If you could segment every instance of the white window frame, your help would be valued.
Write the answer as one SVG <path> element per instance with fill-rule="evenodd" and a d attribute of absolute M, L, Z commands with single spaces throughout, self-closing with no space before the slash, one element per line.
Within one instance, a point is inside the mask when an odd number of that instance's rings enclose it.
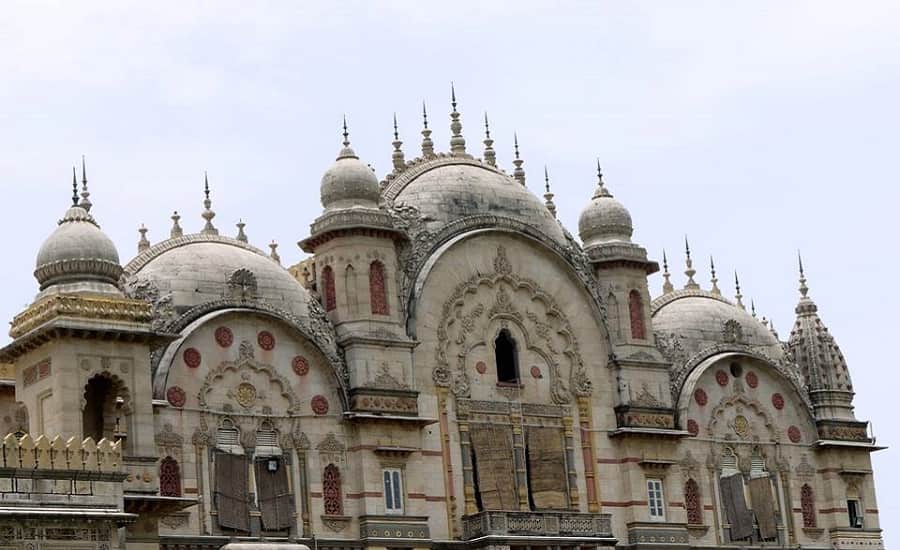
<path fill-rule="evenodd" d="M 664 522 L 666 519 L 664 497 L 663 479 L 657 478 L 647 478 L 648 512 L 650 521 Z"/>
<path fill-rule="evenodd" d="M 385 514 L 392 515 L 404 515 L 405 511 L 405 497 L 403 483 L 403 472 L 401 468 L 391 467 L 382 469 L 382 478 L 385 510 Z"/>

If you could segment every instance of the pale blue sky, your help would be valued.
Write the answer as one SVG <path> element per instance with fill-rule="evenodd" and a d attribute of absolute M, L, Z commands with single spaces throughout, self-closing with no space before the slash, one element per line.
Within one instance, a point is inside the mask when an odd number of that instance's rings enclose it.
<path fill-rule="evenodd" d="M 340 116 L 347 113 L 355 150 L 383 176 L 390 165 L 391 113 L 397 112 L 408 157 L 418 150 L 421 100 L 427 100 L 436 144 L 447 150 L 449 81 L 455 81 L 470 152 L 480 152 L 482 111 L 489 110 L 499 161 L 510 170 L 513 131 L 518 131 L 530 188 L 541 193 L 543 164 L 548 164 L 561 218 L 574 234 L 578 213 L 593 192 L 595 158 L 600 156 L 609 188 L 633 213 L 637 238 L 658 260 L 665 246 L 680 285 L 682 237 L 688 233 L 706 287 L 705 262 L 714 253 L 723 289 L 738 268 L 745 293 L 787 338 L 797 297 L 796 249 L 803 251 L 812 296 L 847 357 L 856 389 L 857 417 L 873 421 L 879 444 L 900 445 L 900 423 L 894 422 L 899 376 L 893 340 L 898 272 L 896 163 L 900 122 L 900 4 L 893 2 L 598 2 L 356 2 L 81 2 L 5 1 L 0 19 L 0 190 L 5 204 L 3 289 L 0 318 L 12 319 L 37 293 L 32 273 L 36 251 L 68 204 L 71 165 L 86 154 L 96 217 L 118 245 L 124 262 L 135 253 L 138 225 L 145 223 L 154 242 L 169 233 L 171 210 L 180 210 L 186 231 L 201 228 L 202 172 L 208 169 L 219 230 L 230 234 L 241 216 L 255 245 L 278 240 L 285 264 L 301 259 L 296 244 L 319 211 L 318 180 L 338 152 Z M 900 523 L 900 477 L 888 472 L 897 450 L 874 454 L 882 525 Z M 650 280 L 655 295 L 661 286 L 659 275 Z"/>

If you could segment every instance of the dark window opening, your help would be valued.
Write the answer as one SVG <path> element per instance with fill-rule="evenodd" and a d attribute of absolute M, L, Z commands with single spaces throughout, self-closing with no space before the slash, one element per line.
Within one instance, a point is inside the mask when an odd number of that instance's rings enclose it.
<path fill-rule="evenodd" d="M 863 528 L 863 519 L 859 502 L 858 500 L 847 500 L 847 506 L 849 521 L 849 526 L 852 528 Z"/>
<path fill-rule="evenodd" d="M 174 458 L 168 456 L 160 463 L 160 495 L 166 497 L 182 497 L 180 467 Z"/>
<path fill-rule="evenodd" d="M 737 363 L 731 363 L 730 366 L 730 372 L 732 376 L 736 378 L 740 378 L 742 374 L 742 367 Z"/>
<path fill-rule="evenodd" d="M 480 488 L 478 480 L 478 468 L 476 454 L 473 447 L 471 451 L 471 457 L 473 481 L 473 485 L 475 497 L 475 503 L 478 511 L 484 511 L 483 502 L 481 496 Z"/>
<path fill-rule="evenodd" d="M 85 407 L 83 413 L 83 437 L 90 437 L 97 441 L 104 438 L 112 441 L 117 438 L 121 439 L 125 438 L 124 427 L 121 417 L 121 411 L 124 400 L 116 394 L 116 385 L 109 378 L 98 376 L 89 380 L 85 388 Z"/>
<path fill-rule="evenodd" d="M 516 343 L 507 329 L 502 329 L 499 333 L 495 341 L 495 357 L 497 369 L 498 382 L 516 384 L 519 382 L 519 378 Z"/>

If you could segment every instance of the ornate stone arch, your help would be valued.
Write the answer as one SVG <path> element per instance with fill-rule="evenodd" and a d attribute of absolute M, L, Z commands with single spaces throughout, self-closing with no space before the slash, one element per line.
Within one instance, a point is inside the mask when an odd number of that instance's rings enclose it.
<path fill-rule="evenodd" d="M 739 427 L 733 425 L 733 431 L 737 432 L 739 438 L 752 442 L 751 435 L 754 425 L 759 425 L 767 431 L 771 441 L 780 442 L 781 437 L 775 422 L 769 414 L 764 406 L 757 401 L 750 398 L 743 394 L 739 393 L 723 398 L 712 410 L 706 432 L 714 435 L 716 427 L 725 422 L 724 413 L 731 408 L 737 408 L 740 416 L 745 419 L 744 412 L 752 415 L 747 428 L 747 435 L 743 436 Z"/>
<path fill-rule="evenodd" d="M 112 391 L 119 397 L 123 398 L 122 409 L 122 413 L 126 416 L 131 415 L 133 411 L 133 403 L 131 393 L 126 382 L 117 375 L 107 370 L 100 370 L 102 371 L 88 373 L 84 378 L 82 382 L 82 394 L 80 402 L 80 411 L 84 412 L 87 402 L 88 383 L 95 378 L 102 378 L 107 379 L 110 383 Z"/>

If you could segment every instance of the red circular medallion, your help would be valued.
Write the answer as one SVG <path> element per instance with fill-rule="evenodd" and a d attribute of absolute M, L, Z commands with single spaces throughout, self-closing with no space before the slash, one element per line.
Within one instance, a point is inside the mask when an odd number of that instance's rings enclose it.
<path fill-rule="evenodd" d="M 199 351 L 195 348 L 189 348 L 184 351 L 183 355 L 183 359 L 186 365 L 190 368 L 198 368 L 202 361 L 202 357 Z"/>
<path fill-rule="evenodd" d="M 263 350 L 270 351 L 275 348 L 275 338 L 270 332 L 266 331 L 261 331 L 258 335 L 258 344 Z"/>
<path fill-rule="evenodd" d="M 694 393 L 694 398 L 697 404 L 701 406 L 705 406 L 708 401 L 708 396 L 703 388 L 697 388 Z"/>
<path fill-rule="evenodd" d="M 181 388 L 177 386 L 173 386 L 168 389 L 166 395 L 167 399 L 170 404 L 175 407 L 183 407 L 186 402 L 186 395 L 185 391 Z"/>
<path fill-rule="evenodd" d="M 215 339 L 219 346 L 226 348 L 230 347 L 232 345 L 234 338 L 233 334 L 230 328 L 222 326 L 217 328 L 214 335 Z"/>
<path fill-rule="evenodd" d="M 292 362 L 292 368 L 295 373 L 299 376 L 304 376 L 308 374 L 309 370 L 309 364 L 306 358 L 302 356 L 295 356 Z"/>
<path fill-rule="evenodd" d="M 328 401 L 323 395 L 317 395 L 312 398 L 311 403 L 311 407 L 314 413 L 318 415 L 323 415 L 327 413 L 329 409 L 329 405 Z"/>
<path fill-rule="evenodd" d="M 487 368 L 486 364 L 482 361 L 478 361 L 475 366 L 476 370 L 479 374 L 485 374 L 487 370 Z"/>
<path fill-rule="evenodd" d="M 757 388 L 759 383 L 757 375 L 752 371 L 748 371 L 745 376 L 746 384 L 751 388 Z"/>
<path fill-rule="evenodd" d="M 543 378 L 542 373 L 540 368 L 536 366 L 532 366 L 530 370 L 531 376 L 536 379 L 538 379 Z"/>
<path fill-rule="evenodd" d="M 699 426 L 697 422 L 690 418 L 687 422 L 687 431 L 693 436 L 697 436 L 699 433 Z"/>
<path fill-rule="evenodd" d="M 719 385 L 725 387 L 728 383 L 729 379 L 729 375 L 725 371 L 721 370 L 717 370 L 715 374 L 716 381 Z"/>
<path fill-rule="evenodd" d="M 801 434 L 800 429 L 796 426 L 793 425 L 788 428 L 787 434 L 791 442 L 795 443 L 799 443 L 801 439 Z"/>
<path fill-rule="evenodd" d="M 785 402 L 783 396 L 779 393 L 774 393 L 771 398 L 772 403 L 774 407 L 778 410 L 782 410 L 785 406 Z"/>

